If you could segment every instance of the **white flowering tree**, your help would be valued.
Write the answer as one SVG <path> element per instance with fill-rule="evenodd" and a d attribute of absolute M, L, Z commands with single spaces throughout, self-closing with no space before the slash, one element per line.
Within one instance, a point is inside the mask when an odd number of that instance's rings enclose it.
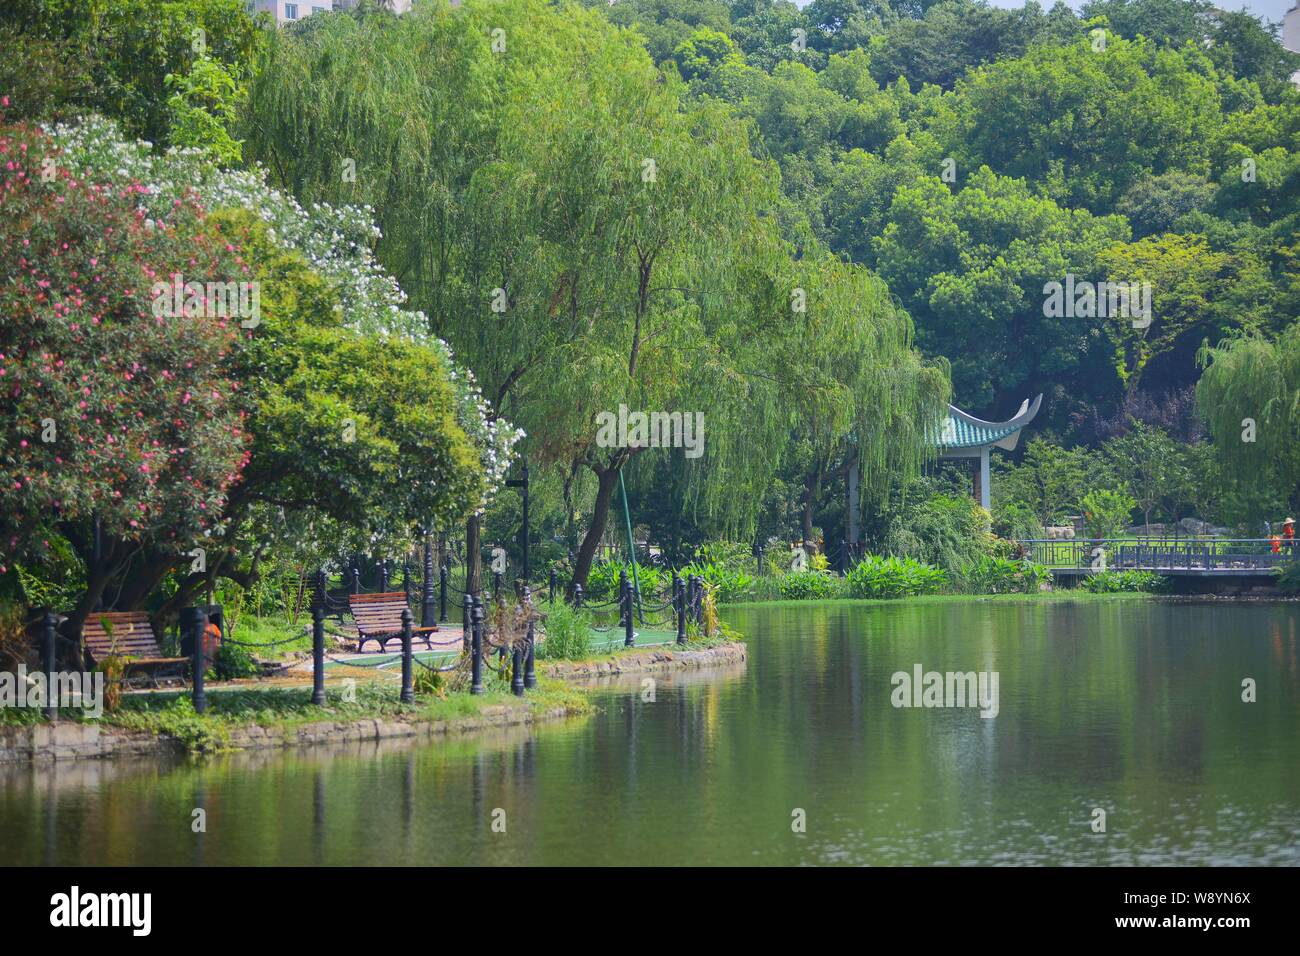
<path fill-rule="evenodd" d="M 218 576 L 250 584 L 268 558 L 288 556 L 285 565 L 304 571 L 351 549 L 393 555 L 409 549 L 417 533 L 451 524 L 486 507 L 503 482 L 521 432 L 494 414 L 468 370 L 458 365 L 449 345 L 429 334 L 427 317 L 406 308 L 404 291 L 371 254 L 379 234 L 366 207 L 301 206 L 291 197 L 268 186 L 262 170 L 224 170 L 198 149 L 174 149 L 156 156 L 148 143 L 124 139 L 113 122 L 92 117 L 47 129 L 56 163 L 78 175 L 133 188 L 145 223 L 165 223 L 176 202 L 193 200 L 207 211 L 207 223 L 244 261 L 244 275 L 194 278 L 242 281 L 259 289 L 257 315 L 243 316 L 241 339 L 228 358 L 248 418 L 249 458 L 222 514 L 202 540 L 147 549 L 122 584 L 119 606 L 135 606 L 171 571 L 191 565 L 168 605 L 179 607 Z M 202 548 L 203 562 L 191 561 L 191 547 Z"/>

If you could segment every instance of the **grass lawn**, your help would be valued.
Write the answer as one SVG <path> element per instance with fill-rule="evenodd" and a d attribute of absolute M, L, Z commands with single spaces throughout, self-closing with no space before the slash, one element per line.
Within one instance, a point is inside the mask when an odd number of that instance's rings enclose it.
<path fill-rule="evenodd" d="M 301 615 L 296 623 L 291 623 L 286 615 L 270 614 L 259 617 L 247 612 L 240 614 L 228 636 L 236 641 L 255 646 L 246 648 L 249 652 L 262 659 L 280 659 L 296 651 L 310 651 L 312 647 L 310 614 Z M 326 620 L 327 630 L 332 622 L 336 628 L 337 623 Z"/>

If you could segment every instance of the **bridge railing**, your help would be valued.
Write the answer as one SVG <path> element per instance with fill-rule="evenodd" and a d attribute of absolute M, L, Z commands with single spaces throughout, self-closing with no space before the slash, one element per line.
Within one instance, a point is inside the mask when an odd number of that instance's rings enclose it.
<path fill-rule="evenodd" d="M 1096 568 L 1165 571 L 1188 570 L 1215 571 L 1237 571 L 1270 570 L 1295 558 L 1292 544 L 1284 542 L 1278 552 L 1273 552 L 1273 539 L 1201 537 L 1174 538 L 1140 537 L 1108 539 L 1022 539 L 1017 541 L 1018 549 L 1027 559 L 1054 569 L 1081 569 Z"/>

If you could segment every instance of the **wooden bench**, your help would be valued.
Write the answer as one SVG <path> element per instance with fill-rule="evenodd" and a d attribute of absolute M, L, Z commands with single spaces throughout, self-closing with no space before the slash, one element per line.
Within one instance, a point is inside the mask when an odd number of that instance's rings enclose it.
<path fill-rule="evenodd" d="M 383 652 L 388 641 L 394 638 L 400 639 L 402 632 L 401 612 L 408 609 L 405 591 L 365 594 L 353 594 L 349 596 L 350 609 L 358 631 L 358 652 L 368 640 L 376 640 Z M 438 630 L 437 625 L 423 627 L 412 626 L 413 635 L 420 635 L 429 649 L 434 648 L 429 635 Z"/>
<path fill-rule="evenodd" d="M 156 684 L 159 676 L 183 676 L 185 669 L 191 662 L 189 657 L 163 657 L 146 611 L 126 612 L 92 612 L 83 624 L 82 636 L 90 666 L 102 663 L 111 655 L 128 658 L 123 676 L 127 677 L 133 672 L 146 677 Z"/>

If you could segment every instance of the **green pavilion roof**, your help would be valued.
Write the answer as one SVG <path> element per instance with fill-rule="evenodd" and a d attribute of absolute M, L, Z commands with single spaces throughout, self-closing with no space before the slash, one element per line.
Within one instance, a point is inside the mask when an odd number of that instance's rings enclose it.
<path fill-rule="evenodd" d="M 1006 449 L 1014 449 L 1018 443 L 1019 433 L 1035 416 L 1041 404 L 1042 396 L 1038 395 L 1032 402 L 1025 400 L 1012 418 L 1003 422 L 989 422 L 981 420 L 951 405 L 941 424 L 938 443 L 941 453 L 968 450 L 996 446 Z"/>
<path fill-rule="evenodd" d="M 949 414 L 944 420 L 940 440 L 941 447 L 948 448 L 974 447 L 993 444 L 1018 430 L 1020 426 L 993 426 L 986 424 L 974 424 Z"/>

